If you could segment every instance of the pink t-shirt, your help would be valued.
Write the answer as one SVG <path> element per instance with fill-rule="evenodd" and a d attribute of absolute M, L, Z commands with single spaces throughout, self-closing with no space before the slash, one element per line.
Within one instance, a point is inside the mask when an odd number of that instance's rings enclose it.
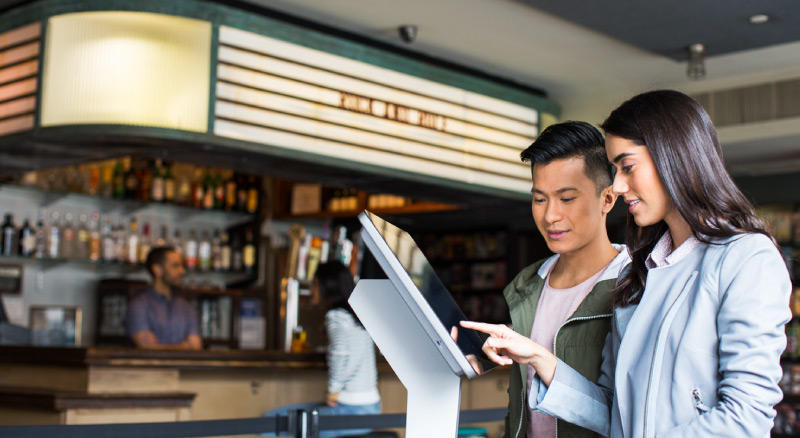
<path fill-rule="evenodd" d="M 556 333 L 563 323 L 573 314 L 584 299 L 590 292 L 607 267 L 607 265 L 591 277 L 576 286 L 565 289 L 554 289 L 549 285 L 550 273 L 548 273 L 547 278 L 539 299 L 531 332 L 531 340 L 545 347 L 553 353 L 554 340 Z M 527 438 L 555 437 L 556 417 L 530 411 L 529 420 L 527 427 Z M 526 392 L 530 394 L 532 380 L 535 375 L 535 371 L 532 366 L 528 366 Z M 557 265 L 557 261 L 553 266 Z"/>

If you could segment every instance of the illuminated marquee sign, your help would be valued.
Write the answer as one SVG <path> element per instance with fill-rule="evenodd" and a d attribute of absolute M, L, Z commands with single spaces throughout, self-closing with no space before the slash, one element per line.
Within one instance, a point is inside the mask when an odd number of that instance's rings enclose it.
<path fill-rule="evenodd" d="M 227 137 L 364 164 L 374 168 L 388 168 L 517 193 L 530 193 L 530 167 L 520 162 L 519 154 L 538 135 L 538 113 L 535 109 L 370 64 L 249 32 L 222 26 L 219 35 L 214 134 Z"/>

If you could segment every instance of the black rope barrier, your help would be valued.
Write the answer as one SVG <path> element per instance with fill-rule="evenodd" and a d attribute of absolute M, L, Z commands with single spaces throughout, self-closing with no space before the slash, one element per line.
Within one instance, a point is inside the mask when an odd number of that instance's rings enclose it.
<path fill-rule="evenodd" d="M 181 422 L 100 424 L 96 425 L 42 425 L 20 426 L 0 426 L 0 438 L 103 438 L 107 437 L 124 438 L 191 438 L 269 433 L 302 438 L 316 438 L 321 430 L 332 430 L 358 428 L 374 429 L 397 428 L 405 428 L 406 414 L 352 415 L 320 415 L 315 411 L 306 411 L 300 410 L 284 415 L 239 419 L 191 421 Z M 506 414 L 506 408 L 461 411 L 458 422 L 463 424 L 489 422 L 503 420 Z"/>

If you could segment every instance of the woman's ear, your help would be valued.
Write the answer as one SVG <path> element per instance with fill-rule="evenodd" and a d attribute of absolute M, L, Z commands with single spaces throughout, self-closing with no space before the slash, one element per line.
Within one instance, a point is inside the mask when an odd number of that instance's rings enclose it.
<path fill-rule="evenodd" d="M 603 189 L 602 196 L 602 212 L 607 215 L 613 208 L 616 202 L 618 196 L 612 192 L 612 186 L 609 186 Z"/>

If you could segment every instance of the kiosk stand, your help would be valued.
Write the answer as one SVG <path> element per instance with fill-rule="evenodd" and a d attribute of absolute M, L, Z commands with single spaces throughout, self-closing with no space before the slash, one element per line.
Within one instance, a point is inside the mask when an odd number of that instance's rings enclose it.
<path fill-rule="evenodd" d="M 406 438 L 457 437 L 461 385 L 461 377 L 450 366 L 443 355 L 450 353 L 439 340 L 435 343 L 425 331 L 420 322 L 390 280 L 359 280 L 349 300 L 350 305 L 408 392 Z"/>

